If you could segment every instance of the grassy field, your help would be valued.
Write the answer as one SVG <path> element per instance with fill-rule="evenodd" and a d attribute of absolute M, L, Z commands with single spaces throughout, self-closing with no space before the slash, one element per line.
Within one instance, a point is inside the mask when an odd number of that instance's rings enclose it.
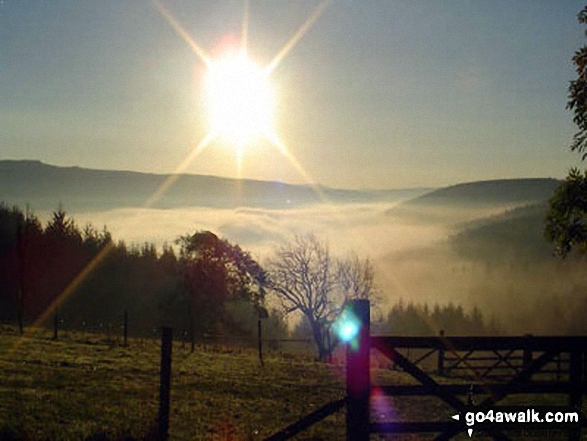
<path fill-rule="evenodd" d="M 126 438 L 143 439 L 153 427 L 158 406 L 159 344 L 155 341 L 130 340 L 129 348 L 109 343 L 101 336 L 73 334 L 54 342 L 49 331 L 37 330 L 22 337 L 18 336 L 15 328 L 5 326 L 0 329 L 0 440 L 16 434 L 17 439 L 36 440 L 83 440 L 101 433 L 108 439 L 121 440 Z M 340 368 L 302 358 L 268 354 L 265 358 L 265 366 L 261 367 L 254 351 L 199 346 L 194 354 L 177 342 L 173 348 L 170 434 L 171 440 L 261 440 L 326 403 L 344 397 L 344 378 Z M 372 416 L 377 420 L 446 420 L 451 413 L 447 406 L 432 398 L 418 398 L 393 400 L 374 397 Z M 345 416 L 342 410 L 314 426 L 296 438 L 300 440 L 345 440 Z M 378 383 L 407 382 L 405 374 L 381 370 L 372 372 Z"/>
<path fill-rule="evenodd" d="M 150 430 L 157 414 L 158 397 L 159 347 L 156 343 L 131 340 L 128 348 L 107 344 L 102 338 L 73 335 L 58 341 L 51 341 L 51 334 L 40 330 L 22 338 L 16 335 L 15 329 L 3 326 L 0 336 L 0 426 L 28 439 L 80 440 L 104 431 L 111 439 L 142 438 Z M 266 355 L 265 366 L 261 367 L 253 351 L 204 348 L 199 346 L 193 355 L 178 343 L 173 347 L 170 439 L 217 439 L 252 440 L 260 439 L 296 420 L 320 406 L 343 396 L 343 381 L 335 369 L 299 357 L 286 358 L 275 355 Z M 306 433 L 307 439 L 340 439 L 344 437 L 344 413 L 339 413 Z"/>

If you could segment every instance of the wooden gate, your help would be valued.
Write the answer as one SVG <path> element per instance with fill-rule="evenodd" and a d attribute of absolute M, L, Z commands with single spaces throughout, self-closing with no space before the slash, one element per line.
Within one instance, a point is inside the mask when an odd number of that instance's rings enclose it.
<path fill-rule="evenodd" d="M 456 414 L 468 411 L 485 411 L 511 394 L 566 394 L 571 407 L 580 412 L 582 397 L 586 392 L 585 357 L 587 349 L 587 337 L 578 336 L 562 337 L 411 337 L 371 336 L 369 332 L 369 302 L 364 300 L 352 302 L 353 313 L 361 322 L 361 329 L 355 342 L 350 342 L 347 349 L 347 440 L 367 441 L 370 433 L 390 434 L 428 432 L 438 434 L 436 439 L 443 440 L 450 439 L 463 430 L 463 426 L 450 419 L 446 421 L 410 422 L 372 422 L 370 416 L 370 398 L 373 387 L 370 380 L 370 350 L 374 349 L 382 353 L 397 366 L 416 380 L 418 384 L 381 386 L 377 389 L 389 396 L 428 396 L 435 397 L 450 406 Z M 497 354 L 494 360 L 486 360 L 490 370 L 503 363 L 509 363 L 503 354 L 522 353 L 522 366 L 512 366 L 512 376 L 505 381 L 491 382 L 475 368 L 471 367 L 472 380 L 471 384 L 443 384 L 438 382 L 431 373 L 425 371 L 400 352 L 405 348 L 429 351 L 438 351 L 440 357 L 450 354 L 464 366 L 474 352 L 490 352 Z M 561 354 L 567 354 L 568 372 L 553 379 L 545 367 L 550 363 L 560 361 Z M 509 439 L 505 434 L 495 429 L 485 429 L 493 438 L 499 440 Z M 576 440 L 580 438 L 581 426 L 576 425 L 569 432 L 569 439 Z M 479 404 L 473 405 L 466 397 L 471 394 L 486 396 Z"/>
<path fill-rule="evenodd" d="M 368 300 L 354 300 L 348 306 L 358 324 L 356 335 L 347 344 L 346 377 L 346 398 L 327 404 L 265 440 L 270 441 L 286 440 L 324 418 L 346 406 L 347 441 L 368 441 L 371 434 L 436 433 L 436 440 L 448 440 L 460 433 L 464 427 L 448 417 L 446 421 L 430 421 L 374 422 L 371 417 L 371 399 L 374 388 L 390 397 L 411 396 L 425 396 L 437 399 L 445 403 L 457 414 L 472 411 L 486 411 L 505 398 L 514 394 L 563 394 L 568 396 L 568 404 L 580 414 L 581 424 L 574 425 L 567 435 L 570 440 L 580 440 L 581 428 L 586 426 L 581 410 L 583 395 L 587 393 L 587 337 L 581 336 L 557 337 L 448 337 L 443 335 L 426 337 L 372 336 L 370 332 L 370 306 Z M 371 381 L 371 366 L 370 359 L 372 350 L 379 351 L 397 367 L 416 380 L 417 384 L 373 385 Z M 445 361 L 468 370 L 467 382 L 448 384 L 438 381 L 446 371 Z M 438 357 L 437 368 L 433 373 L 425 370 L 418 364 L 435 353 Z M 484 431 L 497 440 L 510 440 L 508 436 L 500 430 L 486 427 Z M 506 366 L 511 372 L 510 376 L 499 375 L 497 379 L 489 374 L 502 366 Z M 420 350 L 424 353 L 412 361 L 404 354 L 405 350 Z M 473 404 L 471 395 L 486 397 L 477 404 Z M 557 365 L 556 376 L 548 366 L 553 364 Z M 486 362 L 486 366 L 474 365 L 474 360 Z M 563 363 L 567 369 L 560 369 Z"/>

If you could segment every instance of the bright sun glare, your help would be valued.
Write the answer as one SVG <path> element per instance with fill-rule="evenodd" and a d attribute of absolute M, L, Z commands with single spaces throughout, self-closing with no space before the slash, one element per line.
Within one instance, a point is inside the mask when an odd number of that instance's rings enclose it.
<path fill-rule="evenodd" d="M 292 154 L 280 140 L 274 129 L 275 96 L 269 77 L 274 70 L 307 32 L 333 0 L 322 0 L 313 12 L 269 63 L 263 67 L 258 65 L 247 56 L 248 16 L 248 1 L 245 0 L 242 33 L 238 51 L 236 47 L 218 58 L 211 58 L 190 36 L 175 18 L 163 5 L 159 0 L 152 0 L 162 15 L 206 66 L 203 85 L 206 109 L 210 130 L 197 144 L 192 151 L 176 169 L 172 176 L 164 182 L 148 201 L 149 205 L 160 198 L 195 158 L 218 138 L 222 138 L 235 148 L 237 167 L 237 178 L 241 178 L 244 146 L 260 138 L 264 139 L 274 146 L 280 152 L 324 200 L 324 195 Z"/>
<path fill-rule="evenodd" d="M 274 98 L 274 94 L 266 70 L 262 68 L 249 59 L 244 51 L 237 53 L 229 54 L 215 60 L 211 60 L 207 68 L 204 85 L 205 89 L 208 116 L 210 120 L 211 130 L 219 136 L 230 142 L 234 142 L 241 145 L 252 140 L 272 133 Z"/>
<path fill-rule="evenodd" d="M 248 21 L 248 4 L 245 0 L 245 12 L 243 20 L 242 50 L 238 53 L 211 60 L 206 53 L 191 37 L 159 0 L 153 0 L 155 6 L 177 33 L 207 66 L 205 82 L 208 109 L 212 130 L 202 139 L 185 159 L 175 170 L 157 189 L 146 202 L 145 206 L 149 207 L 155 202 L 169 189 L 188 166 L 218 135 L 236 143 L 237 163 L 237 174 L 240 178 L 242 148 L 245 143 L 259 136 L 267 138 L 290 162 L 310 184 L 318 194 L 322 196 L 321 190 L 313 182 L 295 158 L 279 140 L 273 129 L 274 96 L 269 77 L 271 73 L 307 32 L 332 0 L 323 0 L 314 11 L 266 67 L 261 68 L 246 56 L 246 41 Z M 38 319 L 36 323 L 41 323 L 54 312 L 57 308 L 93 270 L 108 253 L 111 247 L 105 247 L 82 271 L 53 302 Z M 347 327 L 343 334 L 347 336 L 352 335 L 352 328 Z"/>

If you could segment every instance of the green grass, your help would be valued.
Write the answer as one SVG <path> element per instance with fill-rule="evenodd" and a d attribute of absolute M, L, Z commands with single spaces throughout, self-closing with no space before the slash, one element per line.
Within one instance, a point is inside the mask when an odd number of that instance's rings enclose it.
<path fill-rule="evenodd" d="M 158 342 L 130 339 L 128 348 L 108 343 L 102 336 L 70 333 L 67 338 L 52 342 L 50 332 L 39 329 L 18 337 L 15 328 L 0 326 L 0 440 L 10 432 L 25 440 L 82 440 L 103 432 L 108 439 L 121 440 L 127 437 L 142 439 L 152 430 L 157 415 L 160 350 Z M 198 346 L 193 354 L 176 342 L 173 347 L 170 440 L 260 440 L 296 421 L 324 404 L 344 396 L 344 379 L 341 368 L 314 362 L 302 357 L 284 357 L 277 354 L 266 354 L 264 367 L 260 367 L 255 351 Z M 452 413 L 449 407 L 435 397 L 374 398 L 372 414 L 374 420 L 416 421 L 447 420 Z M 318 423 L 294 439 L 300 440 L 345 440 L 345 414 L 341 411 Z M 406 374 L 380 369 L 372 372 L 374 383 L 415 383 Z M 517 396 L 502 404 L 522 404 Z M 546 404 L 543 397 L 524 397 L 538 399 L 538 404 Z M 428 436 L 415 436 L 402 439 L 428 439 Z"/>
<path fill-rule="evenodd" d="M 140 439 L 151 429 L 157 415 L 160 350 L 158 344 L 131 339 L 128 348 L 109 344 L 94 336 L 71 335 L 66 339 L 52 342 L 50 333 L 39 330 L 23 337 L 17 336 L 14 328 L 2 327 L 0 331 L 0 425 L 27 439 L 79 440 L 105 431 L 112 439 L 122 439 L 126 436 Z M 261 367 L 254 351 L 205 348 L 200 347 L 192 354 L 175 342 L 173 347 L 170 437 L 175 440 L 202 439 L 234 439 L 253 440 L 262 439 L 324 404 L 344 396 L 344 385 L 340 375 L 325 365 L 299 357 L 291 359 L 273 355 L 265 355 L 265 366 Z M 344 414 L 340 413 L 319 424 L 299 439 L 340 439 L 344 437 Z"/>

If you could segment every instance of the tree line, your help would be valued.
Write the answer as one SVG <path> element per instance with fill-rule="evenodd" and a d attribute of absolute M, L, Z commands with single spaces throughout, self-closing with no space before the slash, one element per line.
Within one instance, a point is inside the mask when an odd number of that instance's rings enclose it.
<path fill-rule="evenodd" d="M 372 262 L 352 254 L 342 258 L 331 255 L 327 243 L 312 235 L 297 236 L 291 241 L 276 247 L 272 256 L 262 266 L 249 252 L 209 231 L 201 231 L 177 237 L 174 247 L 165 244 L 160 251 L 151 243 L 128 245 L 122 240 L 116 242 L 106 228 L 98 229 L 90 224 L 80 228 L 63 209 L 56 210 L 44 227 L 34 214 L 0 203 L 0 321 L 18 322 L 21 330 L 30 324 L 47 325 L 56 314 L 72 329 L 96 330 L 106 332 L 106 327 L 122 325 L 123 311 L 129 311 L 130 335 L 149 336 L 164 323 L 197 338 L 207 334 L 246 337 L 256 337 L 258 319 L 263 321 L 264 338 L 308 338 L 314 341 L 319 359 L 325 359 L 340 342 L 336 332 L 336 322 L 350 299 L 368 298 L 376 305 L 379 299 Z M 421 321 L 415 320 L 413 308 L 400 305 L 390 312 L 387 322 L 394 325 L 387 330 L 396 333 L 419 333 L 428 309 L 417 310 Z M 454 313 L 452 307 L 435 310 L 435 318 L 448 323 L 461 323 L 463 318 Z M 285 317 L 290 314 L 299 314 L 298 324 L 290 332 Z M 472 319 L 478 326 L 482 319 L 478 310 Z M 405 326 L 397 328 L 402 319 Z"/>
<path fill-rule="evenodd" d="M 128 246 L 124 241 L 115 242 L 106 228 L 100 230 L 91 225 L 81 228 L 62 209 L 56 210 L 44 227 L 34 214 L 24 213 L 19 208 L 0 205 L 0 320 L 18 322 L 21 329 L 29 323 L 47 324 L 55 312 L 73 329 L 121 322 L 123 311 L 127 310 L 130 316 L 131 334 L 150 335 L 153 329 L 165 324 L 196 333 L 213 332 L 238 333 L 248 326 L 245 319 L 257 316 L 263 304 L 262 269 L 248 253 L 209 232 L 198 232 L 178 238 L 179 256 L 170 245 L 164 245 L 160 252 L 152 243 Z M 272 320 L 274 327 L 283 330 L 285 326 Z"/>
<path fill-rule="evenodd" d="M 407 303 L 401 300 L 392 307 L 383 320 L 375 324 L 375 331 L 382 334 L 422 336 L 438 335 L 441 330 L 447 335 L 501 335 L 501 327 L 494 318 L 486 322 L 479 308 L 475 307 L 467 313 L 462 306 L 451 303 L 442 306 L 437 304 L 431 308 L 426 304 Z"/>
<path fill-rule="evenodd" d="M 176 258 L 167 253 L 160 259 L 154 259 L 154 248 L 148 245 L 128 249 L 124 243 L 114 244 L 110 233 L 105 229 L 100 231 L 89 225 L 81 230 L 63 210 L 57 210 L 44 227 L 35 215 L 23 212 L 16 207 L 1 206 L 0 211 L 0 264 L 3 269 L 0 273 L 0 319 L 13 321 L 16 317 L 21 327 L 42 318 L 44 314 L 74 282 L 93 261 L 95 271 L 87 273 L 85 278 L 77 280 L 78 290 L 66 299 L 62 297 L 58 312 L 69 318 L 69 310 L 74 306 L 83 308 L 76 314 L 80 321 L 87 321 L 89 316 L 110 319 L 114 308 L 120 308 L 123 297 L 120 292 L 130 293 L 129 287 L 139 276 L 148 275 L 144 270 L 147 266 L 157 266 L 157 274 L 164 272 L 165 263 Z M 125 300 L 123 306 L 131 306 L 130 301 Z"/>

